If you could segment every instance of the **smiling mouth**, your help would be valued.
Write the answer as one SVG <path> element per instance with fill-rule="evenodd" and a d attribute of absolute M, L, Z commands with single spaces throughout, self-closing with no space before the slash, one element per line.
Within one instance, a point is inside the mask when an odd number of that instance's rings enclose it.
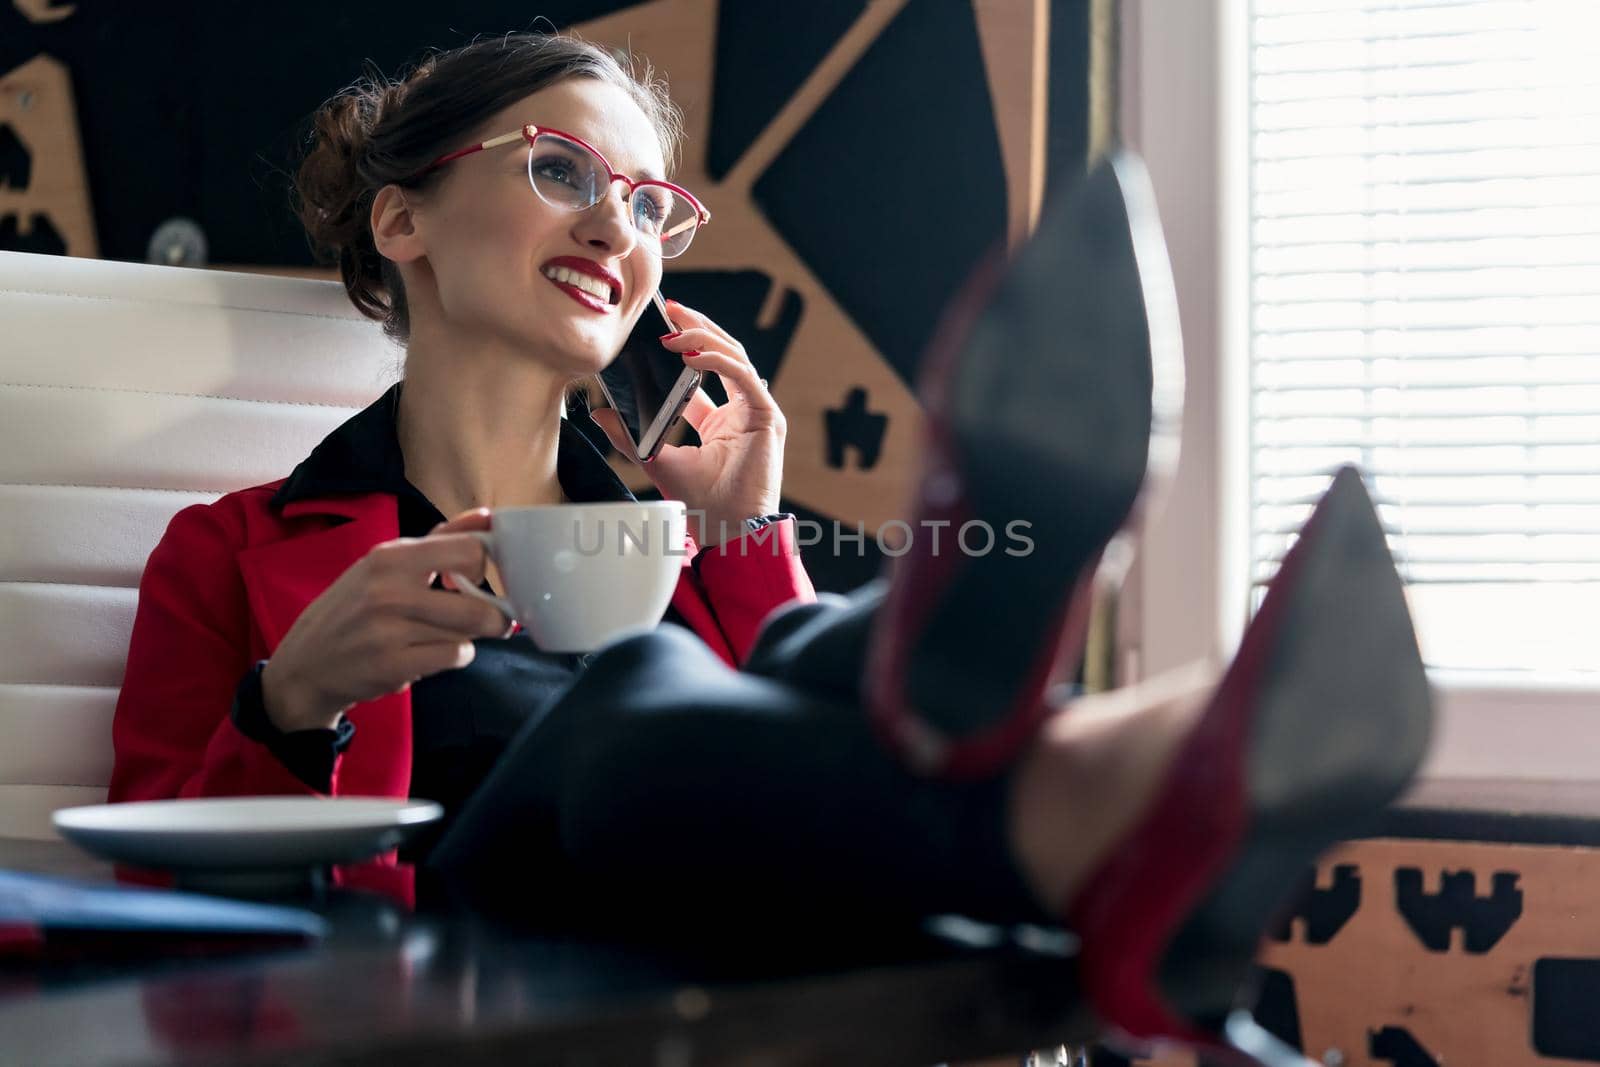
<path fill-rule="evenodd" d="M 569 286 L 595 298 L 599 302 L 609 306 L 617 306 L 621 294 L 608 283 L 593 276 L 564 267 L 551 267 L 544 271 L 545 276 L 559 285 Z"/>

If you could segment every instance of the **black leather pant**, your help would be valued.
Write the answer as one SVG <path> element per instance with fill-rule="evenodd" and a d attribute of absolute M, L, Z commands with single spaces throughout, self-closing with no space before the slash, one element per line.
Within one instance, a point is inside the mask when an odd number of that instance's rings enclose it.
<path fill-rule="evenodd" d="M 565 692 L 524 727 L 429 855 L 430 873 L 460 890 L 512 902 L 521 911 L 596 918 L 614 930 L 624 917 L 656 930 L 665 922 L 716 937 L 780 913 L 790 928 L 882 923 L 952 912 L 995 921 L 1049 922 L 1021 881 L 1005 840 L 1009 774 L 977 784 L 938 783 L 910 775 L 872 733 L 858 698 L 864 649 L 887 584 L 882 578 L 843 596 L 823 593 L 815 604 L 790 603 L 770 615 L 743 670 L 732 670 L 689 631 L 673 624 L 607 646 Z"/>

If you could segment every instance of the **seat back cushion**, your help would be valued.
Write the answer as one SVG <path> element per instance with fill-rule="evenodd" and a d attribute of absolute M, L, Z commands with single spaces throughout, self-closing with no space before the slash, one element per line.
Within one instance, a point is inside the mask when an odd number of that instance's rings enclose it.
<path fill-rule="evenodd" d="M 336 282 L 0 252 L 0 698 L 0 837 L 51 837 L 50 813 L 61 806 L 103 802 L 112 764 L 111 724 L 144 562 L 178 509 L 284 476 L 329 432 L 400 377 L 403 353 L 352 308 Z"/>

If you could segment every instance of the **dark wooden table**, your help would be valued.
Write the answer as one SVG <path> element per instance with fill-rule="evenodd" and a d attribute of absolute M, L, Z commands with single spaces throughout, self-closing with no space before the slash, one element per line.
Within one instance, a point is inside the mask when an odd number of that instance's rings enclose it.
<path fill-rule="evenodd" d="M 0 969 L 0 1064 L 151 1064 L 436 1065 L 517 1064 L 784 1067 L 807 1064 L 928 1065 L 1088 1041 L 1093 1028 L 1077 996 L 1069 942 L 1051 932 L 948 924 L 936 929 L 811 947 L 806 952 L 753 937 L 738 957 L 539 932 L 464 909 L 408 910 L 378 895 L 335 891 L 314 904 L 332 923 L 332 935 L 317 947 L 219 959 Z M 1421 784 L 1390 810 L 1373 836 L 1600 845 L 1600 786 L 1585 783 L 1457 782 Z M 0 867 L 104 879 L 111 871 L 65 843 L 0 841 Z"/>
<path fill-rule="evenodd" d="M 1086 1039 L 1091 1026 L 1076 997 L 1070 940 L 1056 932 L 950 924 L 807 951 L 747 944 L 738 957 L 536 932 L 461 909 L 409 910 L 379 895 L 335 890 L 308 902 L 332 921 L 330 938 L 316 946 L 217 959 L 0 967 L 0 1064 L 182 1064 L 405 1065 L 548 1064 L 686 1067 L 690 1065 L 921 1064 L 982 1057 Z M 103 879 L 112 872 L 66 844 L 0 841 L 0 867 Z"/>

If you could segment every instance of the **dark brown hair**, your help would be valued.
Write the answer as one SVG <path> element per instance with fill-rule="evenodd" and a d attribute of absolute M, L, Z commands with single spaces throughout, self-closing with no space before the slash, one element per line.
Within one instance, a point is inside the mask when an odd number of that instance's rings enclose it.
<path fill-rule="evenodd" d="M 632 54 L 615 55 L 572 34 L 512 33 L 443 52 L 434 51 L 395 81 L 370 68 L 368 76 L 323 103 L 313 115 L 308 146 L 295 178 L 295 206 L 319 262 L 337 263 L 350 300 L 364 315 L 382 322 L 385 334 L 402 345 L 409 339 L 410 323 L 402 279 L 395 265 L 377 252 L 369 221 L 375 195 L 388 184 L 424 189 L 440 181 L 447 167 L 418 180 L 414 176 L 437 157 L 470 143 L 470 134 L 494 135 L 481 129 L 493 115 L 526 96 L 570 77 L 586 77 L 609 83 L 626 91 L 656 128 L 669 175 L 675 167 L 682 135 L 682 115 L 646 61 L 638 72 Z"/>

